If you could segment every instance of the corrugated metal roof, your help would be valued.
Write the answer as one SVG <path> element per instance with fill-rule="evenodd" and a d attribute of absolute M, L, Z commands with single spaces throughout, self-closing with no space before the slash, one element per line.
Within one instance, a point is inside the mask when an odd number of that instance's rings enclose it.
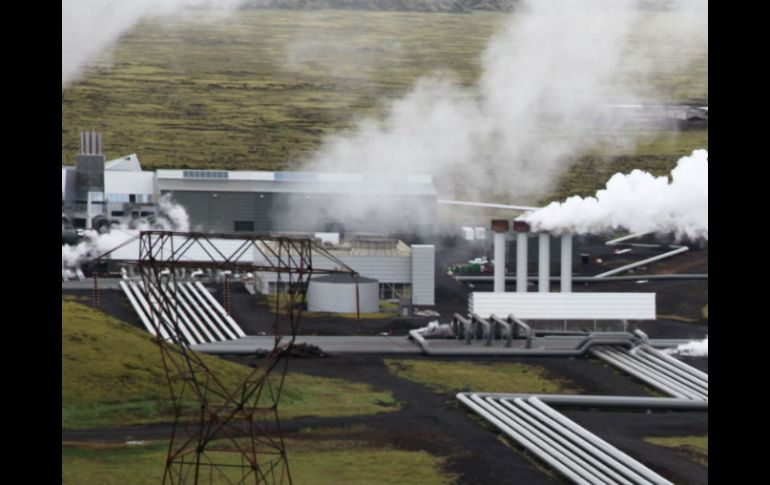
<path fill-rule="evenodd" d="M 504 317 L 510 314 L 523 319 L 611 320 L 618 319 L 641 320 L 652 320 L 656 318 L 655 293 L 601 293 L 595 292 L 587 293 L 518 293 L 472 292 L 469 298 L 469 313 L 476 313 L 483 318 L 487 318 L 491 314 Z"/>

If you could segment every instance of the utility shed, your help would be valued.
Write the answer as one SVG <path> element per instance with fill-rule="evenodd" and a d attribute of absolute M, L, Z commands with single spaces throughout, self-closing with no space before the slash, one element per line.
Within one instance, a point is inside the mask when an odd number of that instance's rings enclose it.
<path fill-rule="evenodd" d="M 333 274 L 311 279 L 309 284 L 307 296 L 308 311 L 313 312 L 356 313 L 358 300 L 360 313 L 375 313 L 379 311 L 379 282 L 375 279 L 358 276 L 358 297 L 356 293 L 356 281 L 352 276 L 345 274 Z"/>

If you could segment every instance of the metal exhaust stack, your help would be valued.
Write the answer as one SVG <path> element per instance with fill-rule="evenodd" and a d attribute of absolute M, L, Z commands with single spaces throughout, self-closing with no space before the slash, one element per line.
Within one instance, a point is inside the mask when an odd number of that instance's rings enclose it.
<path fill-rule="evenodd" d="M 530 230 L 529 226 L 526 222 L 520 221 L 514 221 L 514 230 L 517 234 L 517 255 L 516 278 L 516 291 L 519 293 L 527 293 L 527 277 L 528 273 L 527 269 L 528 251 L 527 240 L 528 242 L 528 233 Z"/>
<path fill-rule="evenodd" d="M 505 292 L 505 273 L 506 251 L 505 245 L 506 235 L 509 229 L 509 224 L 507 220 L 493 220 L 491 224 L 492 230 L 494 234 L 494 292 Z"/>
<path fill-rule="evenodd" d="M 550 292 L 550 234 L 546 233 L 539 233 L 539 251 L 538 262 L 539 266 L 538 279 L 538 291 L 542 293 L 546 293 Z"/>
<path fill-rule="evenodd" d="M 570 293 L 572 290 L 572 234 L 563 234 L 561 240 L 561 282 L 560 284 L 562 293 Z"/>

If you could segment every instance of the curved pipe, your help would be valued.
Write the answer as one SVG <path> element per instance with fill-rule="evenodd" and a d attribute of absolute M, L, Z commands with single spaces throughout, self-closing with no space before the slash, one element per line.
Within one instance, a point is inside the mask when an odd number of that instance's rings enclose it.
<path fill-rule="evenodd" d="M 578 342 L 574 349 L 521 348 L 497 347 L 486 346 L 480 347 L 440 348 L 431 348 L 430 343 L 417 331 L 417 329 L 409 330 L 409 337 L 415 341 L 426 355 L 435 356 L 464 356 L 495 355 L 543 357 L 577 357 L 583 355 L 595 346 L 622 346 L 630 348 L 634 346 L 634 338 L 631 334 L 623 333 L 610 336 L 606 334 L 589 335 Z"/>

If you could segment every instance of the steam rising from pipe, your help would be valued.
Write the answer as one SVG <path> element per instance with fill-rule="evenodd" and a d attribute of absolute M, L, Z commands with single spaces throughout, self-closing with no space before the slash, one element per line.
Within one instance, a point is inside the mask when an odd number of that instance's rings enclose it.
<path fill-rule="evenodd" d="M 101 234 L 94 230 L 87 230 L 84 234 L 84 240 L 76 245 L 62 245 L 62 267 L 76 267 L 89 259 L 96 257 L 129 240 L 143 230 L 171 230 L 184 232 L 189 231 L 189 217 L 184 207 L 173 203 L 167 194 L 158 199 L 159 216 L 152 222 L 140 222 L 133 229 L 122 223 L 119 227 L 112 227 L 109 232 Z"/>
<path fill-rule="evenodd" d="M 245 0 L 62 0 L 62 89 L 80 76 L 84 67 L 104 54 L 126 32 L 142 20 L 146 18 L 164 16 L 178 18 L 182 16 L 197 20 L 208 20 L 226 15 L 242 4 Z"/>
<path fill-rule="evenodd" d="M 665 352 L 669 354 L 685 356 L 700 357 L 708 357 L 708 336 L 701 341 L 693 341 L 680 345 L 674 349 L 666 349 Z"/>
<path fill-rule="evenodd" d="M 628 174 L 617 173 L 610 178 L 604 189 L 598 191 L 595 197 L 571 197 L 562 202 L 554 202 L 541 209 L 521 216 L 536 231 L 584 233 L 602 233 L 623 228 L 635 233 L 673 233 L 679 238 L 686 237 L 692 240 L 708 239 L 708 151 L 703 149 L 694 151 L 691 155 L 680 159 L 669 177 L 656 177 L 647 172 L 635 170 Z"/>
<path fill-rule="evenodd" d="M 351 132 L 326 139 L 320 150 L 302 168 L 307 171 L 382 173 L 432 173 L 443 197 L 485 201 L 496 195 L 519 201 L 533 200 L 547 190 L 570 162 L 601 142 L 632 146 L 634 140 L 630 124 L 639 122 L 632 110 L 611 109 L 612 103 L 642 103 L 655 101 L 640 94 L 651 90 L 644 82 L 661 67 L 645 57 L 639 42 L 632 41 L 633 30 L 656 15 L 640 10 L 635 0 L 523 0 L 517 12 L 490 41 L 482 58 L 482 74 L 476 85 L 464 86 L 445 73 L 421 79 L 410 93 L 388 105 L 382 118 L 362 119 Z M 707 1 L 696 0 L 677 4 L 691 13 L 681 16 L 676 35 L 706 42 Z M 342 216 L 376 212 L 385 218 L 400 211 L 381 206 L 357 203 L 334 208 Z M 683 56 L 675 42 L 660 48 L 672 51 L 655 53 L 658 59 Z M 633 83 L 619 81 L 620 72 L 631 64 L 639 73 Z M 308 208 L 299 203 L 292 212 L 300 214 Z"/>

